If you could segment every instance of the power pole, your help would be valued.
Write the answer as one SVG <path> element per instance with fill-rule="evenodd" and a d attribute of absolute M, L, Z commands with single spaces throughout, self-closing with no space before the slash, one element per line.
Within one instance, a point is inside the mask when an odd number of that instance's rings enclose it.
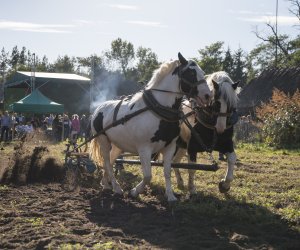
<path fill-rule="evenodd" d="M 92 111 L 93 96 L 95 76 L 95 60 L 94 56 L 92 56 L 91 61 L 91 74 L 90 89 L 90 114 L 92 114 L 93 109 Z"/>
<path fill-rule="evenodd" d="M 35 69 L 36 71 L 35 66 L 35 53 L 33 53 L 33 63 L 31 69 L 31 91 L 32 93 L 35 89 Z"/>

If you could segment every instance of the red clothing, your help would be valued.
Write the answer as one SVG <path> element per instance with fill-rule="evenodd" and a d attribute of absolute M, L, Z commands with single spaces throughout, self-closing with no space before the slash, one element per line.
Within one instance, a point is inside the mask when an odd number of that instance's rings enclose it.
<path fill-rule="evenodd" d="M 74 118 L 76 119 L 73 119 L 71 123 L 72 131 L 75 131 L 79 133 L 80 131 L 80 122 L 78 118 Z"/>

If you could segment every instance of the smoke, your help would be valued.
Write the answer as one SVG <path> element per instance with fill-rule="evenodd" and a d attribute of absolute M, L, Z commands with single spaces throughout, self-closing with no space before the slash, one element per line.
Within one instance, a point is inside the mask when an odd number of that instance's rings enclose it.
<path fill-rule="evenodd" d="M 115 99 L 118 95 L 118 88 L 122 81 L 122 77 L 119 74 L 107 72 L 104 72 L 96 77 L 95 76 L 94 85 L 92 91 L 92 98 L 91 109 L 94 110 L 102 103 L 108 100 Z"/>
<path fill-rule="evenodd" d="M 94 83 L 92 91 L 92 99 L 91 108 L 93 112 L 101 103 L 106 101 L 115 99 L 119 96 L 127 95 L 132 94 L 140 90 L 142 86 L 131 80 L 126 80 L 120 73 L 114 72 L 103 71 L 95 77 Z"/>

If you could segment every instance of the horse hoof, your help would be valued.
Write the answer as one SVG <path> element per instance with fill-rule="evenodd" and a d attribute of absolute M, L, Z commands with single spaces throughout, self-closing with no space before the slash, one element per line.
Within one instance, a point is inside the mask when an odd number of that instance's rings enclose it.
<path fill-rule="evenodd" d="M 219 184 L 219 189 L 220 193 L 227 193 L 230 189 L 230 184 L 227 188 L 225 185 L 225 182 L 223 181 L 222 180 Z"/>

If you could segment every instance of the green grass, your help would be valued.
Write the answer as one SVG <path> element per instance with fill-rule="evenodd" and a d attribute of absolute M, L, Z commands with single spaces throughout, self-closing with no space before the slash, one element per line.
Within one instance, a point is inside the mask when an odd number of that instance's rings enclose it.
<path fill-rule="evenodd" d="M 300 163 L 300 150 L 276 150 L 261 144 L 238 144 L 236 150 L 238 159 L 234 174 L 234 179 L 228 194 L 223 194 L 219 193 L 218 186 L 219 181 L 224 177 L 227 167 L 227 163 L 221 162 L 220 169 L 216 172 L 197 171 L 195 178 L 197 193 L 191 200 L 185 200 L 188 195 L 188 190 L 179 190 L 176 186 L 175 173 L 172 174 L 172 181 L 175 192 L 179 194 L 181 200 L 175 208 L 179 211 L 193 211 L 192 214 L 226 217 L 233 217 L 237 219 L 255 223 L 257 218 L 265 223 L 276 220 L 277 216 L 286 222 L 292 228 L 300 232 Z M 162 168 L 153 167 L 152 174 L 153 176 L 151 184 L 152 194 L 160 196 L 162 201 L 166 198 L 163 197 L 164 189 L 164 181 Z M 131 173 L 136 177 L 122 180 L 123 184 L 131 183 L 127 190 L 137 184 L 141 179 L 140 170 L 138 166 L 132 166 L 126 165 L 126 171 Z M 198 162 L 207 162 L 205 154 L 199 154 Z M 181 170 L 186 186 L 188 176 L 186 170 Z M 141 196 L 141 199 L 149 199 L 149 196 Z M 213 153 L 216 159 L 217 154 Z"/>

